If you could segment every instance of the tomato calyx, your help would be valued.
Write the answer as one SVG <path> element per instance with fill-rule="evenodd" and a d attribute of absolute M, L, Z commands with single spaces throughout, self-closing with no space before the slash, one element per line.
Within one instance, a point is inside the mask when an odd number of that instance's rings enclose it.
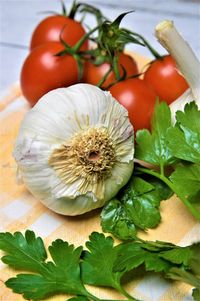
<path fill-rule="evenodd" d="M 115 76 L 116 76 L 117 80 L 102 89 L 106 89 L 108 88 L 115 83 L 122 80 L 126 78 L 126 75 L 127 73 L 123 65 L 119 64 L 118 59 L 119 61 L 119 58 L 120 52 L 115 53 L 113 57 L 110 57 L 106 51 L 98 48 L 94 48 L 94 49 L 84 52 L 85 53 L 89 54 L 89 56 L 84 58 L 92 63 L 93 65 L 98 67 L 99 66 L 105 64 L 103 63 L 107 63 L 111 66 L 110 67 L 107 71 L 102 77 L 96 85 L 102 88 L 102 86 L 105 82 L 106 80 L 109 76 L 111 72 L 114 72 Z M 119 66 L 121 66 L 123 72 L 121 76 L 119 70 Z"/>
<path fill-rule="evenodd" d="M 96 83 L 94 84 L 96 85 L 104 90 L 106 90 L 108 89 L 117 83 L 126 79 L 138 77 L 142 74 L 137 72 L 139 71 L 137 70 L 136 72 L 138 73 L 134 73 L 130 75 L 130 70 L 127 74 L 127 71 L 125 67 L 121 61 L 121 56 L 122 54 L 125 58 L 126 57 L 128 56 L 126 54 L 122 52 L 119 52 L 115 54 L 115 60 L 113 65 L 112 62 L 109 62 L 109 58 L 110 57 L 106 56 L 106 53 L 102 53 L 98 58 L 101 58 L 101 60 L 97 61 L 98 60 L 94 61 L 93 62 L 91 58 L 88 59 L 91 63 L 92 64 L 97 67 L 99 66 L 101 69 L 101 65 L 103 65 L 106 63 L 110 65 L 110 68 L 106 71 L 104 75 L 101 75 L 101 79 Z M 105 83 L 111 74 L 114 73 L 116 66 L 114 64 L 116 64 L 117 64 L 117 68 L 121 68 L 121 73 L 120 71 L 117 78 L 115 75 L 115 80 L 113 77 L 113 81 L 106 84 L 107 83 Z M 94 51 L 99 51 L 99 49 L 94 49 Z"/>
<path fill-rule="evenodd" d="M 111 87 L 117 83 L 126 79 L 127 79 L 127 74 L 126 70 L 123 65 L 120 65 L 122 69 L 123 72 L 121 76 L 120 75 L 119 73 L 117 80 L 114 81 L 104 88 L 106 90 L 107 90 Z M 109 70 L 107 72 L 99 82 L 97 85 L 98 87 L 102 87 L 100 86 L 103 85 L 110 73 L 111 73 L 113 69 L 112 65 Z"/>
<path fill-rule="evenodd" d="M 127 14 L 132 13 L 132 11 L 128 11 L 130 12 L 123 13 L 118 16 L 113 22 L 106 20 L 104 21 L 99 29 L 99 33 L 97 38 L 95 40 L 96 43 L 101 50 L 105 50 L 107 54 L 111 57 L 113 57 L 116 52 L 118 52 L 123 51 L 125 46 L 127 43 L 131 43 L 138 44 L 144 46 L 144 45 L 140 38 L 136 37 L 134 33 L 125 28 L 120 28 L 120 24 L 122 20 Z"/>
<path fill-rule="evenodd" d="M 101 25 L 106 19 L 107 21 L 107 17 L 106 17 L 102 14 L 101 10 L 92 5 L 85 3 L 81 3 L 79 7 L 80 7 L 80 8 L 79 12 L 85 14 L 89 14 L 87 13 L 94 15 L 96 19 L 98 25 Z"/>
<path fill-rule="evenodd" d="M 99 66 L 105 63 L 109 63 L 110 67 L 99 82 L 98 82 L 97 86 L 101 87 L 106 80 L 109 76 L 111 72 L 114 72 L 115 77 L 118 81 L 123 80 L 126 76 L 125 72 L 121 75 L 120 71 L 120 67 L 122 67 L 119 63 L 119 54 L 122 53 L 127 43 L 133 43 L 138 44 L 144 46 L 144 44 L 141 39 L 139 35 L 136 37 L 135 33 L 132 32 L 125 28 L 120 28 L 120 24 L 122 20 L 127 14 L 132 13 L 131 11 L 124 13 L 120 14 L 113 22 L 106 20 L 101 24 L 99 25 L 98 32 L 98 36 L 91 40 L 96 43 L 96 47 L 85 52 L 85 53 L 89 57 L 85 59 L 87 59 L 95 66 Z"/>
<path fill-rule="evenodd" d="M 136 39 L 136 34 L 124 28 L 119 28 L 121 22 L 124 17 L 128 14 L 132 12 L 131 11 L 124 13 L 120 14 L 113 22 L 106 20 L 99 24 L 98 31 L 98 37 L 90 39 L 98 46 L 95 48 L 90 50 L 85 52 L 85 53 L 90 55 L 90 59 L 93 64 L 97 66 L 105 62 L 109 62 L 112 65 L 116 65 L 113 60 L 117 60 L 116 56 L 119 52 L 123 52 L 124 48 L 127 43 L 133 43 L 138 44 L 144 46 L 144 44 L 141 40 L 139 34 Z M 116 76 L 118 72 L 116 69 Z"/>

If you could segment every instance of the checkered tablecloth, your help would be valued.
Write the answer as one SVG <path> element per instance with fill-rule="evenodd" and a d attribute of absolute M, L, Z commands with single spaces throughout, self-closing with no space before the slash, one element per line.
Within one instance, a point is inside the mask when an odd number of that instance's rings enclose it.
<path fill-rule="evenodd" d="M 83 245 L 92 231 L 101 231 L 99 215 L 100 209 L 78 217 L 65 217 L 52 212 L 43 205 L 29 193 L 24 185 L 17 184 L 15 175 L 16 171 L 16 165 L 12 156 L 13 146 L 19 127 L 21 121 L 24 115 L 29 108 L 26 100 L 22 97 L 18 85 L 1 95 L 0 106 L 0 231 L 8 231 L 12 232 L 19 231 L 23 232 L 27 229 L 31 229 L 35 231 L 37 235 L 42 237 L 47 245 L 53 240 L 57 238 L 61 238 L 76 245 Z M 186 245 L 196 241 L 200 241 L 200 226 L 183 205 L 176 197 L 172 197 L 170 200 L 162 202 L 161 206 L 162 222 L 157 228 L 146 233 L 140 233 L 141 238 L 156 240 L 156 239 L 168 241 L 181 245 Z M 191 286 L 178 282 L 172 282 L 165 280 L 158 275 L 151 273 L 144 277 L 139 277 L 125 285 L 128 292 L 139 299 L 146 301 L 191 301 Z M 19 295 L 15 294 L 9 289 L 5 287 L 4 281 L 17 273 L 0 262 L 0 301 L 18 301 L 25 300 Z M 112 299 L 119 300 L 123 298 L 112 290 L 91 288 L 92 292 L 102 299 Z M 57 301 L 63 301 L 67 299 L 66 296 L 60 295 L 57 297 L 52 297 L 46 300 Z M 140 65 L 147 62 L 142 58 L 136 57 Z"/>

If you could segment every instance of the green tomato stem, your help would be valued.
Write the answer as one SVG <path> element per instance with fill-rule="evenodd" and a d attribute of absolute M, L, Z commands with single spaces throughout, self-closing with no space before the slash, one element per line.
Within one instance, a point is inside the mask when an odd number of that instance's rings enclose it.
<path fill-rule="evenodd" d="M 133 10 L 131 11 L 129 11 L 121 14 L 110 24 L 111 28 L 113 28 L 118 29 L 123 18 L 128 14 L 134 12 Z"/>
<path fill-rule="evenodd" d="M 141 35 L 137 33 L 133 32 L 133 34 L 141 39 L 146 47 L 148 48 L 151 53 L 155 58 L 156 59 L 162 59 L 163 56 L 158 53 L 156 49 L 155 51 L 155 47 L 154 49 L 147 40 Z"/>
<path fill-rule="evenodd" d="M 81 47 L 84 42 L 89 38 L 89 36 L 99 28 L 99 26 L 97 26 L 95 27 L 82 37 L 72 48 L 75 54 L 76 53 L 77 53 Z"/>
<path fill-rule="evenodd" d="M 62 15 L 66 17 L 67 17 L 67 13 L 65 5 L 63 1 L 61 0 L 62 11 Z"/>
<path fill-rule="evenodd" d="M 174 184 L 165 176 L 164 175 L 157 172 L 153 171 L 149 169 L 138 167 L 137 170 L 156 177 L 161 180 L 175 193 L 188 209 L 197 220 L 200 221 L 200 214 L 191 204 L 184 195 L 182 195 L 179 190 L 178 192 Z"/>
<path fill-rule="evenodd" d="M 103 20 L 107 20 L 107 18 L 103 16 L 101 10 L 97 8 L 96 7 L 89 4 L 83 3 L 81 3 L 81 7 L 82 7 L 80 11 L 82 13 L 86 13 L 86 14 L 88 13 L 94 15 L 96 18 L 97 24 L 100 25 L 103 23 Z"/>
<path fill-rule="evenodd" d="M 72 4 L 72 6 L 68 15 L 68 16 L 70 19 L 74 19 L 79 7 L 83 4 L 79 3 L 76 3 L 76 0 L 74 0 Z"/>
<path fill-rule="evenodd" d="M 115 57 L 114 55 L 113 64 L 113 69 L 117 80 L 120 80 L 120 75 L 118 63 L 119 57 L 118 53 Z"/>
<path fill-rule="evenodd" d="M 101 87 L 103 83 L 104 83 L 111 72 L 112 71 L 112 67 L 109 68 L 109 69 L 102 78 L 97 84 L 98 87 Z"/>

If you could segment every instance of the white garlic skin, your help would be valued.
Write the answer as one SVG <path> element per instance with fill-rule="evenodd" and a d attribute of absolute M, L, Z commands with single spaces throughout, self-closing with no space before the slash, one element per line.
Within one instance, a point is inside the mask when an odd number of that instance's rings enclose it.
<path fill-rule="evenodd" d="M 175 116 L 177 111 L 179 110 L 183 111 L 186 104 L 190 102 L 195 101 L 200 109 L 200 62 L 193 51 L 188 43 L 184 39 L 182 35 L 177 30 L 175 26 L 173 21 L 168 20 L 164 20 L 158 24 L 155 29 L 155 34 L 158 39 L 160 43 L 169 53 L 173 57 L 176 62 L 177 67 L 179 71 L 185 78 L 189 84 L 190 88 L 183 93 L 180 97 L 170 104 L 170 108 L 172 116 L 172 121 L 175 122 Z"/>
<path fill-rule="evenodd" d="M 65 88 L 60 88 L 52 91 L 43 96 L 38 102 L 25 116 L 21 124 L 18 137 L 15 144 L 14 155 L 22 179 L 29 191 L 47 207 L 56 212 L 65 215 L 79 215 L 92 210 L 103 206 L 105 202 L 109 200 L 116 195 L 119 190 L 128 182 L 133 170 L 134 144 L 134 135 L 133 128 L 128 118 L 128 111 L 114 99 L 109 92 L 105 92 L 94 86 L 87 84 L 78 84 Z M 101 183 L 104 188 L 99 191 L 97 187 L 89 182 L 89 190 L 82 193 L 81 185 L 86 183 L 84 177 L 78 177 L 69 184 L 69 177 L 65 179 L 65 172 L 61 177 L 57 170 L 53 167 L 49 163 L 53 153 L 63 145 L 68 145 L 74 135 L 80 135 L 91 128 L 102 129 L 108 132 L 110 141 L 114 142 L 115 156 L 115 160 L 112 166 L 110 176 L 104 179 Z M 73 168 L 65 170 L 73 177 Z M 104 197 L 97 197 L 100 195 Z"/>

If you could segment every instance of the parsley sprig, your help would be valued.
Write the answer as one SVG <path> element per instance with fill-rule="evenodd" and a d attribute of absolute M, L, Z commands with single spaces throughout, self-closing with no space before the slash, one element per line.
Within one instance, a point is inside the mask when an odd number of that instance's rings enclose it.
<path fill-rule="evenodd" d="M 30 300 L 40 300 L 61 293 L 74 295 L 78 297 L 74 300 L 80 301 L 84 301 L 88 300 L 99 301 L 100 299 L 90 293 L 86 288 L 84 284 L 89 284 L 97 286 L 105 286 L 114 288 L 128 298 L 128 300 L 137 301 L 136 299 L 128 294 L 121 285 L 120 280 L 124 272 L 114 272 L 113 269 L 117 254 L 116 249 L 113 245 L 113 241 L 111 237 L 107 238 L 102 234 L 94 233 L 90 236 L 90 240 L 86 245 L 90 251 L 84 252 L 81 246 L 77 248 L 60 239 L 55 240 L 48 248 L 52 261 L 48 261 L 47 254 L 44 244 L 41 238 L 35 236 L 34 232 L 27 230 L 24 236 L 20 231 L 13 234 L 9 233 L 0 233 L 0 249 L 7 253 L 2 258 L 3 262 L 13 268 L 20 270 L 31 272 L 32 273 L 18 274 L 15 278 L 7 279 L 6 285 L 16 293 L 22 294 L 25 299 Z"/>
<path fill-rule="evenodd" d="M 138 229 L 144 230 L 156 227 L 159 223 L 161 218 L 159 210 L 160 201 L 168 199 L 172 194 L 176 194 L 179 198 L 198 221 L 200 221 L 200 112 L 195 102 L 192 102 L 186 105 L 183 112 L 179 111 L 176 114 L 176 124 L 172 125 L 170 107 L 164 102 L 156 104 L 152 121 L 151 132 L 145 129 L 139 130 L 136 134 L 136 162 L 141 162 L 143 166 L 137 164 L 136 163 L 132 177 L 127 185 L 119 192 L 117 196 L 106 204 L 103 209 L 101 215 L 101 222 L 103 231 L 111 233 L 115 236 L 123 240 L 134 238 Z"/>
<path fill-rule="evenodd" d="M 72 294 L 84 296 L 90 298 L 95 301 L 99 299 L 94 297 L 85 289 L 85 288 L 80 278 L 80 267 L 79 262 L 82 251 L 82 247 L 77 248 L 59 239 L 53 242 L 49 249 L 49 251 L 53 261 L 47 261 L 47 252 L 44 246 L 44 244 L 41 238 L 36 238 L 35 234 L 31 231 L 26 231 L 25 236 L 18 232 L 13 235 L 10 233 L 0 233 L 0 248 L 7 253 L 2 259 L 3 262 L 12 267 L 19 270 L 24 270 L 35 273 L 33 274 L 20 274 L 15 278 L 10 279 L 5 283 L 8 287 L 12 288 L 14 292 L 22 294 L 25 299 L 39 300 L 55 294 L 62 293 Z"/>
<path fill-rule="evenodd" d="M 171 115 L 170 110 L 166 103 L 162 102 L 156 106 L 152 122 L 152 131 L 151 133 L 147 130 L 138 131 L 136 138 L 137 143 L 136 148 L 136 156 L 137 158 L 152 164 L 153 164 L 160 169 L 157 171 L 140 167 L 136 170 L 149 174 L 158 178 L 164 182 L 180 199 L 194 216 L 200 221 L 200 203 L 199 199 L 200 191 L 200 123 L 200 112 L 194 101 L 185 105 L 184 112 L 178 111 L 176 114 L 176 122 L 175 126 L 172 126 L 171 121 Z M 168 176 L 166 169 L 171 167 L 174 171 Z"/>
<path fill-rule="evenodd" d="M 104 207 L 101 213 L 101 224 L 103 231 L 111 233 L 116 237 L 123 240 L 126 240 L 134 238 L 136 234 L 138 229 L 145 230 L 149 228 L 153 228 L 157 226 L 161 219 L 159 208 L 161 200 L 167 199 L 172 195 L 172 191 L 168 187 L 167 185 L 158 179 L 151 176 L 138 175 L 134 175 L 130 180 L 128 184 L 121 191 L 117 196 L 117 197 L 108 202 Z"/>
<path fill-rule="evenodd" d="M 88 301 L 90 300 L 99 301 L 100 299 L 93 295 L 86 289 L 85 284 L 114 288 L 129 300 L 137 300 L 126 292 L 121 283 L 124 276 L 129 272 L 139 267 L 143 267 L 146 271 L 150 271 L 162 273 L 165 277 L 185 282 L 194 287 L 193 292 L 194 300 L 199 300 L 200 288 L 200 242 L 186 247 L 180 247 L 170 243 L 159 241 L 147 241 L 137 238 L 133 241 L 122 243 L 115 245 L 112 237 L 106 237 L 101 233 L 93 232 L 86 243 L 87 250 L 81 246 L 76 248 L 67 242 L 60 239 L 55 240 L 48 248 L 51 258 L 51 260 L 47 258 L 47 251 L 41 238 L 35 236 L 34 232 L 27 230 L 24 236 L 20 231 L 13 234 L 9 233 L 0 233 L 0 249 L 6 253 L 1 260 L 11 267 L 17 270 L 23 270 L 23 273 L 7 280 L 5 284 L 16 293 L 22 294 L 25 299 L 30 300 L 40 300 L 58 294 L 70 294 L 75 296 L 68 300 L 75 301 Z"/>

